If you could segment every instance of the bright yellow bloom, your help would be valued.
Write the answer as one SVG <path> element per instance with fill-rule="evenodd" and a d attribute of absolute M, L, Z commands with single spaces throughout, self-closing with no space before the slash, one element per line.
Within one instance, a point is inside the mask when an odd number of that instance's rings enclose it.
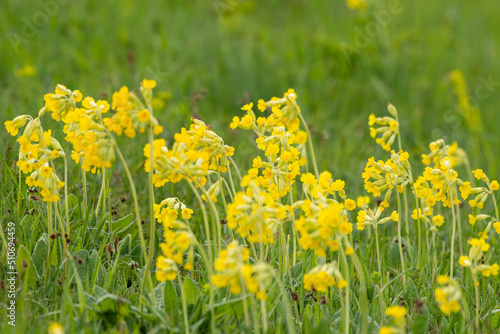
<path fill-rule="evenodd" d="M 56 322 L 50 324 L 48 328 L 48 333 L 51 334 L 63 334 L 65 333 L 64 328 L 60 323 Z"/>
<path fill-rule="evenodd" d="M 40 170 L 40 175 L 45 178 L 47 178 L 51 176 L 53 172 L 52 168 L 48 166 L 43 166 Z"/>
<path fill-rule="evenodd" d="M 138 120 L 141 122 L 147 122 L 150 118 L 151 116 L 148 110 L 146 109 L 142 109 L 144 110 L 139 111 L 137 115 Z"/>
<path fill-rule="evenodd" d="M 460 256 L 459 260 L 459 264 L 464 267 L 472 265 L 471 264 L 471 262 L 468 256 Z"/>
<path fill-rule="evenodd" d="M 499 188 L 499 182 L 497 180 L 493 180 L 492 182 L 491 180 L 490 187 L 491 185 L 491 190 L 498 190 Z"/>
<path fill-rule="evenodd" d="M 392 330 L 391 327 L 383 326 L 385 327 L 381 327 L 379 331 L 379 334 L 390 334 L 394 332 Z"/>
<path fill-rule="evenodd" d="M 188 208 L 184 208 L 181 213 L 182 218 L 185 219 L 190 219 L 192 216 L 193 212 L 194 211 Z"/>
<path fill-rule="evenodd" d="M 437 278 L 437 282 L 440 284 L 446 284 L 450 281 L 450 277 L 446 275 L 439 275 Z"/>
<path fill-rule="evenodd" d="M 150 90 L 156 87 L 156 82 L 155 80 L 151 80 L 143 79 L 142 83 L 141 84 L 144 88 Z"/>
<path fill-rule="evenodd" d="M 394 305 L 396 306 L 392 306 L 386 309 L 386 314 L 387 316 L 391 316 L 397 319 L 401 319 L 406 315 L 407 309 L 404 307 L 400 307 L 402 306 Z"/>
<path fill-rule="evenodd" d="M 391 217 L 391 220 L 398 222 L 399 220 L 399 215 L 397 211 L 393 211 L 390 217 Z"/>
<path fill-rule="evenodd" d="M 243 110 L 248 111 L 252 109 L 253 105 L 253 104 L 251 101 L 249 104 L 245 104 L 242 108 L 241 106 L 241 110 Z"/>
<path fill-rule="evenodd" d="M 474 170 L 473 173 L 476 178 L 477 180 L 478 178 L 478 180 L 486 177 L 486 176 L 482 169 L 476 169 L 478 170 Z"/>
<path fill-rule="evenodd" d="M 441 215 L 437 215 L 432 218 L 432 219 L 435 224 L 439 227 L 439 226 L 443 225 L 444 221 L 444 217 Z"/>
<path fill-rule="evenodd" d="M 18 133 L 18 129 L 14 124 L 14 122 L 9 120 L 10 121 L 6 121 L 4 124 L 6 128 L 6 129 L 11 136 L 16 136 Z"/>

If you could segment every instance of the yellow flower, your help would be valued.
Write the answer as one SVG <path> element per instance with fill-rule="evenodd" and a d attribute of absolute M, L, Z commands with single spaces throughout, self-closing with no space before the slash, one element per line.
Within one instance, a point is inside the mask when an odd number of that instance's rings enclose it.
<path fill-rule="evenodd" d="M 233 116 L 232 122 L 230 124 L 230 128 L 234 130 L 235 129 L 239 126 L 240 122 L 240 121 L 239 117 L 235 116 L 234 118 Z"/>
<path fill-rule="evenodd" d="M 245 104 L 242 108 L 241 106 L 241 110 L 243 110 L 248 111 L 252 109 L 253 105 L 253 104 L 251 101 L 249 104 Z"/>
<path fill-rule="evenodd" d="M 150 114 L 148 110 L 146 109 L 142 109 L 144 110 L 139 111 L 137 115 L 138 120 L 141 122 L 147 122 L 150 118 Z"/>
<path fill-rule="evenodd" d="M 484 178 L 486 176 L 482 169 L 476 169 L 478 170 L 474 170 L 473 173 L 477 180 L 478 178 L 478 180 Z"/>
<path fill-rule="evenodd" d="M 342 289 L 348 286 L 348 282 L 347 281 L 343 279 L 339 279 L 339 281 L 337 285 L 338 288 L 341 289 Z"/>
<path fill-rule="evenodd" d="M 370 202 L 370 197 L 368 196 L 360 196 L 359 198 L 358 196 L 356 203 L 357 201 L 357 206 L 358 208 L 362 208 L 364 205 L 368 205 Z"/>
<path fill-rule="evenodd" d="M 189 248 L 190 242 L 188 235 L 185 233 L 178 233 L 176 239 L 176 244 L 183 250 L 185 250 Z"/>
<path fill-rule="evenodd" d="M 387 316 L 391 316 L 397 319 L 401 319 L 406 315 L 407 309 L 404 307 L 400 307 L 402 306 L 394 305 L 396 306 L 392 306 L 386 309 L 386 314 Z"/>
<path fill-rule="evenodd" d="M 439 275 L 437 278 L 437 282 L 440 284 L 447 284 L 449 282 L 450 278 L 449 276 L 445 275 Z"/>
<path fill-rule="evenodd" d="M 460 256 L 459 260 L 459 264 L 464 267 L 471 265 L 471 262 L 468 256 Z"/>
<path fill-rule="evenodd" d="M 390 120 L 389 125 L 391 131 L 396 131 L 398 128 L 398 122 L 396 121 L 391 121 Z"/>
<path fill-rule="evenodd" d="M 18 129 L 14 124 L 14 122 L 9 120 L 10 121 L 6 121 L 4 124 L 6 128 L 6 129 L 11 136 L 16 136 L 18 133 Z"/>
<path fill-rule="evenodd" d="M 355 9 L 360 10 L 365 10 L 367 6 L 366 1 L 364 0 L 347 0 L 347 5 L 350 9 L 355 10 Z"/>
<path fill-rule="evenodd" d="M 499 188 L 499 182 L 497 180 L 493 180 L 490 185 L 491 186 L 491 190 L 498 190 Z"/>
<path fill-rule="evenodd" d="M 344 203 L 344 206 L 350 211 L 354 210 L 356 207 L 356 202 L 354 200 L 350 199 L 346 199 Z"/>
<path fill-rule="evenodd" d="M 432 218 L 432 219 L 435 224 L 439 227 L 439 226 L 443 225 L 444 221 L 444 217 L 441 215 L 437 215 Z"/>
<path fill-rule="evenodd" d="M 48 333 L 51 334 L 64 334 L 64 330 L 63 326 L 59 323 L 57 322 L 53 322 L 55 323 L 50 324 L 48 328 Z"/>
<path fill-rule="evenodd" d="M 153 128 L 153 131 L 154 135 L 158 135 L 163 132 L 164 128 L 163 127 L 159 125 L 155 125 Z"/>
<path fill-rule="evenodd" d="M 381 327 L 379 333 L 380 334 L 391 334 L 392 332 L 392 331 L 391 327 L 383 326 L 385 327 Z"/>
<path fill-rule="evenodd" d="M 302 174 L 301 178 L 301 182 L 308 185 L 312 185 L 315 181 L 316 180 L 314 175 L 311 173 L 305 173 L 307 174 Z"/>
<path fill-rule="evenodd" d="M 44 166 L 40 169 L 40 173 L 42 177 L 46 178 L 50 177 L 53 172 L 52 168 L 48 166 Z"/>
<path fill-rule="evenodd" d="M 258 109 L 262 112 L 266 110 L 267 109 L 267 105 L 265 101 L 263 99 L 259 99 L 258 102 Z"/>
<path fill-rule="evenodd" d="M 144 79 L 141 84 L 144 88 L 150 90 L 156 87 L 156 81 L 154 80 L 150 80 Z"/>
<path fill-rule="evenodd" d="M 391 217 L 391 220 L 398 222 L 399 220 L 399 215 L 397 211 L 393 211 L 390 217 Z"/>
<path fill-rule="evenodd" d="M 185 208 L 183 209 L 181 214 L 183 219 L 190 219 L 192 216 L 193 212 L 194 211 L 188 208 Z"/>
<path fill-rule="evenodd" d="M 351 247 L 346 247 L 345 250 L 345 254 L 348 255 L 348 256 L 353 254 L 354 253 L 354 249 Z"/>
<path fill-rule="evenodd" d="M 35 75 L 36 71 L 34 67 L 30 65 L 27 65 L 21 68 L 16 71 L 16 76 L 21 77 L 31 77 Z"/>

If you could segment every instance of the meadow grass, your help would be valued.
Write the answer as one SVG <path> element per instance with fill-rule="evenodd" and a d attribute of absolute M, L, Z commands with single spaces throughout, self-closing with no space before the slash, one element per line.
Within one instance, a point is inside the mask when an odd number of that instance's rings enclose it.
<path fill-rule="evenodd" d="M 29 7 L 12 0 L 1 13 L 0 96 L 2 123 L 24 113 L 35 117 L 44 104 L 42 97 L 60 83 L 99 99 L 107 99 L 124 84 L 135 90 L 142 78 L 157 80 L 151 111 L 165 129 L 162 136 L 171 148 L 174 134 L 191 123 L 191 117 L 203 120 L 228 144 L 235 147 L 234 159 L 243 176 L 251 166 L 251 159 L 259 154 L 252 132 L 228 128 L 233 115 L 243 116 L 242 105 L 280 95 L 293 86 L 310 132 L 319 171 L 329 170 L 335 179 L 345 180 L 348 198 L 366 195 L 361 174 L 369 157 L 386 160 L 391 157 L 370 138 L 367 123 L 369 113 L 385 117 L 388 100 L 398 107 L 402 146 L 409 153 L 414 179 L 424 171 L 420 155 L 429 152 L 428 143 L 443 138 L 448 145 L 455 141 L 466 151 L 471 166 L 457 166 L 458 176 L 475 184 L 469 172 L 481 167 L 491 179 L 498 179 L 498 120 L 494 112 L 499 97 L 494 79 L 500 77 L 495 63 L 499 45 L 495 40 L 497 4 L 491 1 L 479 4 L 450 1 L 430 3 L 400 2 L 402 13 L 391 15 L 389 23 L 358 52 L 346 54 L 342 43 L 354 45 L 359 32 L 375 21 L 374 15 L 388 8 L 388 2 L 373 2 L 368 13 L 349 10 L 344 3 L 320 2 L 314 5 L 299 1 L 259 3 L 250 1 L 176 2 L 145 5 L 125 0 L 120 7 L 96 1 L 63 4 L 55 1 L 54 14 L 28 37 L 22 27 L 48 9 L 41 5 Z M 116 138 L 127 164 L 118 158 L 107 178 L 110 186 L 102 188 L 103 176 L 86 173 L 87 202 L 81 183 L 82 172 L 73 165 L 68 170 L 68 199 L 53 216 L 55 231 L 60 231 L 68 203 L 72 245 L 65 245 L 62 237 L 52 244 L 48 231 L 49 214 L 46 203 L 26 200 L 31 195 L 23 185 L 18 215 L 18 146 L 4 130 L 2 134 L 2 228 L 15 221 L 18 255 L 17 328 L 7 326 L 3 312 L 1 332 L 43 332 L 56 320 L 69 332 L 142 331 L 186 331 L 186 317 L 193 332 L 216 328 L 227 332 L 267 330 L 279 332 L 345 331 L 347 324 L 352 332 L 378 331 L 381 325 L 402 326 L 384 312 L 388 306 L 404 304 L 408 311 L 404 319 L 407 332 L 493 332 L 499 323 L 497 278 L 481 278 L 476 291 L 473 277 L 457 263 L 460 256 L 469 253 L 467 241 L 486 226 L 483 221 L 471 228 L 467 215 L 477 213 L 466 202 L 452 213 L 460 212 L 461 239 L 452 237 L 452 216 L 449 212 L 444 226 L 436 232 L 422 231 L 422 248 L 417 249 L 418 220 L 407 219 L 393 196 L 389 212 L 399 211 L 402 238 L 394 223 L 382 229 L 377 240 L 370 226 L 351 233 L 343 245 L 352 244 L 359 261 L 340 252 L 328 255 L 328 260 L 336 260 L 343 278 L 350 282 L 346 293 L 332 287 L 323 296 L 304 290 L 304 274 L 324 260 L 294 242 L 296 232 L 288 224 L 274 247 L 266 247 L 265 261 L 277 272 L 266 292 L 272 297 L 265 306 L 257 299 L 210 288 L 207 263 L 215 260 L 219 249 L 206 244 L 206 238 L 217 239 L 215 214 L 227 219 L 226 205 L 232 202 L 227 188 L 223 188 L 226 204 L 220 196 L 214 211 L 208 203 L 201 205 L 187 182 L 154 189 L 155 203 L 174 195 L 196 212 L 189 228 L 201 243 L 196 252 L 195 271 L 181 271 L 176 280 L 159 283 L 154 276 L 154 263 L 150 267 L 154 292 L 148 286 L 145 253 L 156 261 L 164 237 L 159 224 L 151 239 L 150 214 L 151 195 L 143 150 L 149 136 L 140 134 L 132 140 L 122 135 Z M 449 274 L 451 239 L 454 243 L 454 267 L 463 297 L 461 312 L 443 316 L 435 299 L 438 274 Z M 459 107 L 450 74 L 455 68 L 464 73 L 471 101 L 480 111 L 481 129 L 473 128 L 465 110 Z M 133 198 L 124 165 L 128 167 L 135 184 L 146 246 L 141 245 Z M 69 153 L 71 148 L 63 139 L 62 125 L 45 115 L 42 123 Z M 491 228 L 489 257 L 487 263 L 498 263 L 497 233 Z M 223 225 L 220 249 L 234 238 L 245 241 Z M 474 329 L 476 296 L 479 296 L 481 329 Z M 397 239 L 406 241 L 403 272 Z M 404 204 L 411 213 L 415 206 L 410 187 Z M 257 241 L 250 263 L 259 263 L 261 245 Z M 297 185 L 292 198 L 302 200 L 307 192 Z M 488 198 L 484 213 L 495 216 L 494 207 Z M 34 75 L 23 75 L 19 70 L 33 65 Z M 214 251 L 210 259 L 202 259 L 201 249 Z M 205 226 L 201 208 L 212 217 Z M 311 159 L 303 173 L 314 172 Z M 13 33 L 22 38 L 19 45 L 13 44 Z M 62 162 L 56 161 L 58 176 L 64 169 Z M 237 174 L 232 170 L 236 189 L 240 189 Z M 350 214 L 350 221 L 356 225 L 356 210 Z M 383 272 L 379 273 L 377 259 L 382 259 Z M 372 210 L 379 195 L 371 198 Z M 46 259 L 50 243 L 52 258 Z M 4 264 L 2 280 L 8 272 Z M 117 235 L 119 244 L 112 246 Z"/>

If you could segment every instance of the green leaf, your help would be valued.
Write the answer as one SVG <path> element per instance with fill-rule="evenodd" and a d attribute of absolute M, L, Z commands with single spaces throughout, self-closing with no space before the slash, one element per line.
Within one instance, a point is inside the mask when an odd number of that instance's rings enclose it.
<path fill-rule="evenodd" d="M 121 239 L 130 232 L 135 225 L 135 223 L 133 220 L 133 214 L 131 213 L 117 220 L 112 222 L 112 230 L 114 235 L 118 235 L 120 239 Z"/>
<path fill-rule="evenodd" d="M 166 312 L 169 317 L 173 327 L 178 326 L 179 322 L 179 308 L 177 296 L 175 288 L 171 281 L 167 280 L 164 286 L 164 307 Z"/>
<path fill-rule="evenodd" d="M 406 288 L 403 294 L 406 300 L 410 300 L 412 301 L 416 299 L 414 298 L 419 298 L 418 290 L 417 289 L 414 282 L 411 278 L 408 278 Z"/>
<path fill-rule="evenodd" d="M 78 258 L 82 260 L 82 263 L 78 265 L 77 263 L 77 271 L 80 278 L 83 282 L 87 280 L 89 264 L 88 262 L 89 256 L 88 250 L 82 249 L 72 254 L 74 255 L 73 256 Z"/>
<path fill-rule="evenodd" d="M 36 272 L 39 278 L 43 277 L 44 273 L 45 260 L 46 260 L 48 252 L 49 247 L 48 246 L 48 241 L 46 236 L 45 234 L 41 236 L 36 245 L 32 255 L 33 263 L 36 270 Z"/>
<path fill-rule="evenodd" d="M 193 304 L 195 303 L 197 298 L 200 294 L 200 292 L 191 278 L 191 277 L 187 276 L 184 280 L 182 288 L 185 295 L 187 305 Z"/>
<path fill-rule="evenodd" d="M 496 328 L 500 327 L 500 309 L 496 309 L 491 312 L 492 313 L 491 324 L 493 330 L 498 329 Z"/>
<path fill-rule="evenodd" d="M 71 210 L 77 206 L 79 202 L 77 197 L 72 193 L 68 195 L 68 206 L 69 210 Z"/>
<path fill-rule="evenodd" d="M 422 313 L 417 314 L 414 321 L 412 329 L 412 333 L 418 334 L 423 333 L 427 333 L 428 331 L 429 315 L 429 311 L 427 307 L 423 308 Z"/>

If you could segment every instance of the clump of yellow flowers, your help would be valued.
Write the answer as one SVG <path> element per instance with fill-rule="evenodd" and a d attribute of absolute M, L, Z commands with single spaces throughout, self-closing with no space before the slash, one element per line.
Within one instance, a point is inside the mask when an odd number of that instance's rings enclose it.
<path fill-rule="evenodd" d="M 344 279 L 339 269 L 337 264 L 335 262 L 315 267 L 308 273 L 304 275 L 304 288 L 309 291 L 313 290 L 320 292 L 326 293 L 329 286 L 330 287 L 335 286 L 340 289 L 346 288 L 348 286 L 348 282 Z"/>
<path fill-rule="evenodd" d="M 229 291 L 233 294 L 240 294 L 245 290 L 255 295 L 257 299 L 264 300 L 267 298 L 266 288 L 270 285 L 272 276 L 270 270 L 269 265 L 264 263 L 249 264 L 250 252 L 248 249 L 240 245 L 236 240 L 229 244 L 227 249 L 219 252 L 219 256 L 215 261 L 215 266 L 216 274 L 212 275 L 211 280 L 212 284 L 218 288 L 229 287 Z"/>
<path fill-rule="evenodd" d="M 491 180 L 481 168 L 471 169 L 466 153 L 455 143 L 448 145 L 442 138 L 431 142 L 427 151 L 421 155 L 424 170 L 414 179 L 410 153 L 402 149 L 398 113 L 392 104 L 387 107 L 390 116 L 369 116 L 370 135 L 389 154 L 383 159 L 369 158 L 361 175 L 366 193 L 354 198 L 345 182 L 328 171 L 318 171 L 308 129 L 294 90 L 290 89 L 280 97 L 257 101 L 255 112 L 253 102 L 241 106 L 242 115 L 234 116 L 229 128 L 253 131 L 257 155 L 249 158 L 242 174 L 233 160 L 235 150 L 207 123 L 193 118 L 173 136 L 172 142 L 160 137 L 164 130 L 152 109 L 155 81 L 144 79 L 137 94 L 124 86 L 114 93 L 111 102 L 83 96 L 81 92 L 57 85 L 53 93 L 44 95 L 44 105 L 36 118 L 24 114 L 4 123 L 11 136 L 18 136 L 19 156 L 16 164 L 28 187 L 38 187 L 51 215 L 54 208 L 59 219 L 62 215 L 59 192 L 67 183 L 67 154 L 50 130 L 44 131 L 42 121 L 46 115 L 63 124 L 64 137 L 71 149 L 71 158 L 79 166 L 85 184 L 85 173 L 102 173 L 103 187 L 98 199 L 111 197 L 106 175 L 119 157 L 128 178 L 133 179 L 114 137 L 124 135 L 131 138 L 146 131 L 150 137 L 143 149 L 144 169 L 149 175 L 150 197 L 150 248 L 146 246 L 141 227 L 140 211 L 134 185 L 130 182 L 144 260 L 143 281 L 150 280 L 150 293 L 154 289 L 151 274 L 160 282 L 177 280 L 181 286 L 184 278 L 195 277 L 207 287 L 212 330 L 217 322 L 215 301 L 233 295 L 241 295 L 246 325 L 250 325 L 247 300 L 252 297 L 260 301 L 251 305 L 254 319 L 260 306 L 263 328 L 267 330 L 266 302 L 279 293 L 286 309 L 286 288 L 294 291 L 311 291 L 321 293 L 325 305 L 328 298 L 339 298 L 342 306 L 344 332 L 350 332 L 351 301 L 355 300 L 362 310 L 361 321 L 367 321 L 368 302 L 365 294 L 369 285 L 380 283 L 367 281 L 365 273 L 376 255 L 379 275 L 386 286 L 402 277 L 402 286 L 407 289 L 406 273 L 420 266 L 423 253 L 447 242 L 445 231 L 450 228 L 450 266 L 448 274 L 438 276 L 434 296 L 442 313 L 449 315 L 466 309 L 460 285 L 472 280 L 476 295 L 476 319 L 479 319 L 479 277 L 497 277 L 500 268 L 490 247 L 497 247 L 496 238 L 489 244 L 490 230 L 500 231 L 500 223 L 495 195 L 500 186 L 497 180 Z M 383 325 L 379 333 L 404 333 L 406 329 L 407 307 L 392 304 L 378 318 Z M 186 203 L 177 197 L 167 197 L 157 203 L 153 189 L 171 183 L 172 188 L 181 181 L 185 181 L 198 203 Z M 402 270 L 394 270 L 385 264 L 386 254 L 378 239 L 387 240 L 391 233 L 396 233 Z M 463 269 L 460 283 L 455 278 L 455 247 L 463 254 L 463 244 L 471 246 L 468 255 L 461 255 L 457 262 Z M 56 173 L 56 164 L 64 160 L 65 177 L 62 181 Z M 363 250 L 365 234 L 371 239 L 373 232 L 376 254 L 371 246 Z M 64 200 L 68 229 L 61 223 L 62 232 L 70 234 L 69 208 Z M 461 227 L 471 231 L 475 237 L 463 243 Z M 155 237 L 158 227 L 155 222 L 161 224 L 163 238 L 155 248 Z M 365 9 L 365 1 L 348 1 L 350 8 Z M 413 245 L 414 239 L 418 252 L 403 252 L 403 245 Z M 190 327 L 184 298 L 182 294 L 185 326 Z M 462 165 L 468 170 L 469 181 L 459 174 Z M 304 302 L 303 297 L 294 312 L 296 318 Z M 405 240 L 401 230 L 402 221 L 406 224 Z M 414 220 L 416 232 L 409 227 L 410 218 Z M 409 256 L 411 266 L 406 269 L 404 259 Z M 380 304 L 385 305 L 384 294 L 379 292 Z M 49 219 L 49 234 L 52 234 L 52 219 Z M 407 198 L 408 193 L 416 202 L 410 203 Z M 465 220 L 459 216 L 466 210 Z M 420 230 L 422 221 L 427 229 Z M 360 262 L 360 253 L 366 262 Z M 110 220 L 110 236 L 113 231 Z M 47 263 L 50 268 L 50 254 Z"/>

